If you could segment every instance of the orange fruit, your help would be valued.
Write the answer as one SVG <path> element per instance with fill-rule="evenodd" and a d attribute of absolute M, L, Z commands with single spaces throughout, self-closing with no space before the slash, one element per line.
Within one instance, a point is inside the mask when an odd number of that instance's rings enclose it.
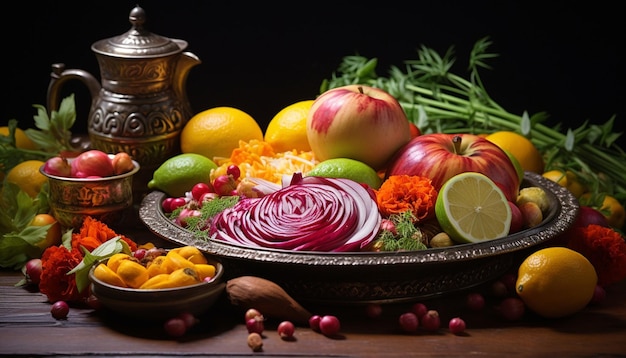
<path fill-rule="evenodd" d="M 38 149 L 36 145 L 25 133 L 22 129 L 16 127 L 15 133 L 16 147 L 22 149 L 34 150 Z M 9 130 L 8 126 L 2 126 L 0 129 L 0 135 L 7 136 L 9 135 Z"/>
<path fill-rule="evenodd" d="M 557 169 L 546 172 L 542 174 L 543 177 L 548 179 L 554 182 L 567 189 L 577 198 L 581 197 L 587 190 L 587 188 L 584 184 L 579 181 L 576 174 L 570 171 L 564 171 Z"/>
<path fill-rule="evenodd" d="M 37 160 L 28 160 L 15 165 L 6 175 L 5 181 L 16 184 L 23 191 L 33 198 L 37 196 L 44 184 L 46 184 L 48 180 L 39 170 L 41 166 L 45 164 L 43 161 Z"/>
<path fill-rule="evenodd" d="M 269 123 L 264 136 L 264 140 L 270 144 L 276 153 L 294 150 L 301 151 L 311 151 L 307 136 L 307 126 L 306 122 L 308 113 L 314 101 L 312 100 L 303 100 L 290 105 L 284 108 L 275 115 Z"/>
<path fill-rule="evenodd" d="M 544 170 L 544 161 L 542 155 L 532 141 L 520 134 L 509 131 L 500 131 L 489 134 L 485 138 L 507 151 L 517 159 L 524 171 L 530 171 L 538 174 L 542 174 Z"/>
<path fill-rule="evenodd" d="M 263 134 L 262 130 L 254 118 L 245 112 L 239 109 L 231 107 L 216 107 L 195 114 L 186 124 L 181 132 L 180 140 L 182 153 L 194 153 L 202 155 L 212 160 L 230 157 L 234 149 L 239 148 L 239 141 L 263 140 Z"/>
<path fill-rule="evenodd" d="M 49 214 L 42 213 L 35 216 L 29 225 L 32 226 L 41 226 L 52 225 L 48 228 L 46 236 L 40 241 L 34 244 L 42 249 L 44 249 L 53 246 L 57 246 L 61 244 L 62 240 L 62 229 L 60 224 L 55 217 Z"/>
<path fill-rule="evenodd" d="M 574 250 L 563 247 L 551 247 L 541 249 L 529 255 L 519 266 L 516 284 L 516 291 L 519 296 L 530 309 L 540 315 L 547 318 L 557 318 L 572 315 L 587 306 L 592 299 L 597 282 L 597 274 L 594 267 L 586 257 Z"/>

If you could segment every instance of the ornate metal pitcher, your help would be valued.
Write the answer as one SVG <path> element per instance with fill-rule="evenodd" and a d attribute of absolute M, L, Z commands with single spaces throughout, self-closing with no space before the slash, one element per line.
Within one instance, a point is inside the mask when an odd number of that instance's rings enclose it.
<path fill-rule="evenodd" d="M 138 6 L 131 10 L 129 18 L 132 28 L 124 34 L 95 42 L 91 47 L 97 58 L 100 68 L 101 84 L 88 72 L 78 69 L 65 69 L 64 64 L 53 64 L 47 99 L 48 111 L 56 110 L 59 103 L 60 90 L 64 83 L 72 79 L 81 80 L 87 86 L 92 98 L 88 121 L 88 134 L 92 147 L 108 153 L 127 152 L 141 165 L 141 170 L 134 179 L 134 193 L 146 193 L 147 183 L 152 177 L 154 170 L 168 158 L 180 153 L 180 133 L 188 119 L 193 115 L 187 97 L 185 84 L 191 68 L 200 63 L 198 57 L 189 52 L 184 52 L 187 46 L 186 41 L 158 36 L 144 29 L 146 17 L 143 9 Z"/>

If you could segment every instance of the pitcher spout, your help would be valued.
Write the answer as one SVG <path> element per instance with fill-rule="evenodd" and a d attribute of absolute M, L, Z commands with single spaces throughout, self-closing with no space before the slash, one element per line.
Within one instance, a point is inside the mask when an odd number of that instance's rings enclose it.
<path fill-rule="evenodd" d="M 189 119 L 193 114 L 187 95 L 186 84 L 190 70 L 195 66 L 201 63 L 201 60 L 194 54 L 190 52 L 182 52 L 178 60 L 173 79 L 173 89 L 177 98 L 179 98 L 185 108 L 185 118 Z"/>

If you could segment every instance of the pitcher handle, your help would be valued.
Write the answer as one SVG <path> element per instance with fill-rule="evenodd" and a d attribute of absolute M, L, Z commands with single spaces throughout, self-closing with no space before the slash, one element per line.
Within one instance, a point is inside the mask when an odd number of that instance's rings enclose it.
<path fill-rule="evenodd" d="M 78 69 L 65 69 L 65 64 L 61 63 L 57 63 L 52 65 L 51 81 L 50 81 L 47 94 L 47 108 L 49 112 L 56 111 L 59 105 L 59 100 L 60 90 L 63 84 L 68 80 L 77 79 L 83 82 L 87 87 L 92 98 L 92 102 L 98 97 L 101 86 L 95 77 L 86 71 Z"/>

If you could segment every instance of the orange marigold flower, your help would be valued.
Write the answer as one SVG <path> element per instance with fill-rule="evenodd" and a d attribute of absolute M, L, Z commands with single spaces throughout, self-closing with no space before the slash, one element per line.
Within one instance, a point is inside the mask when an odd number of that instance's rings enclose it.
<path fill-rule="evenodd" d="M 94 218 L 87 216 L 84 221 L 79 232 L 72 234 L 72 249 L 79 249 L 82 244 L 87 250 L 91 251 L 101 244 L 115 237 L 120 236 L 129 246 L 131 251 L 135 251 L 137 248 L 137 244 L 132 240 L 122 235 L 118 234 L 107 226 L 107 225 Z"/>
<path fill-rule="evenodd" d="M 598 276 L 598 284 L 602 286 L 606 286 L 620 281 L 626 279 L 626 242 L 623 236 L 613 229 L 598 225 L 592 224 L 577 230 L 570 230 L 572 236 L 570 236 L 567 247 L 580 253 L 588 259 L 594 267 Z"/>
<path fill-rule="evenodd" d="M 376 192 L 376 199 L 380 213 L 384 216 L 388 217 L 393 214 L 399 214 L 409 210 L 413 213 L 416 222 L 432 218 L 435 214 L 434 209 L 438 192 L 437 191 L 429 178 L 419 176 L 399 175 L 393 175 L 386 179 L 381 186 Z"/>
<path fill-rule="evenodd" d="M 51 246 L 45 250 L 41 257 L 42 263 L 42 271 L 39 286 L 40 292 L 46 295 L 48 299 L 51 303 L 61 300 L 72 302 L 77 302 L 85 299 L 89 291 L 79 292 L 76 283 L 75 274 L 69 275 L 66 274 L 82 261 L 82 254 L 76 250 L 68 250 L 63 246 Z"/>

